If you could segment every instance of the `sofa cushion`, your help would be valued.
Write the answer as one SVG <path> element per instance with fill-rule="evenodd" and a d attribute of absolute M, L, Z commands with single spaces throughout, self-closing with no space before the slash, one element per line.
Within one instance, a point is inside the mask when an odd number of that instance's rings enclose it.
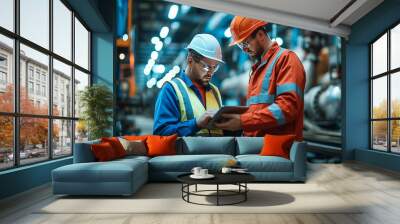
<path fill-rule="evenodd" d="M 235 151 L 235 146 L 234 137 L 182 137 L 178 143 L 177 150 L 178 150 L 177 154 L 195 155 L 204 154 L 219 154 L 234 155 Z"/>
<path fill-rule="evenodd" d="M 131 181 L 132 174 L 135 172 L 143 172 L 145 169 L 147 173 L 147 163 L 148 157 L 142 156 L 130 156 L 132 157 L 105 162 L 101 162 L 79 163 L 63 166 L 53 170 L 53 181 L 57 181 L 64 182 L 62 181 L 73 182 L 108 182 L 106 181 L 118 182 Z"/>
<path fill-rule="evenodd" d="M 103 142 L 107 142 L 110 143 L 110 144 L 114 150 L 115 154 L 117 158 L 121 158 L 125 156 L 126 156 L 126 152 L 123 146 L 120 142 L 118 138 L 119 137 L 104 137 L 100 140 Z"/>
<path fill-rule="evenodd" d="M 264 145 L 260 153 L 260 155 L 265 156 L 278 156 L 283 157 L 287 159 L 289 159 L 290 149 L 296 136 L 292 134 L 288 135 L 272 135 L 268 134 L 264 136 Z"/>
<path fill-rule="evenodd" d="M 101 162 L 113 160 L 118 158 L 118 157 L 115 152 L 115 151 L 110 143 L 106 142 L 104 142 L 97 144 L 93 144 L 91 145 L 91 149 L 96 159 L 96 161 L 100 161 Z"/>
<path fill-rule="evenodd" d="M 249 155 L 239 155 L 235 157 L 238 161 L 241 168 L 247 168 L 249 172 L 292 172 L 293 170 L 293 163 L 289 160 L 282 157 L 272 156 Z"/>
<path fill-rule="evenodd" d="M 155 157 L 149 160 L 149 170 L 153 172 L 156 171 L 171 172 L 169 171 L 180 172 L 191 172 L 192 167 L 202 167 L 208 169 L 213 172 L 219 171 L 227 162 L 227 161 L 231 159 L 236 159 L 230 155 L 222 155 L 210 154 L 208 155 L 185 155 L 163 156 Z"/>
<path fill-rule="evenodd" d="M 115 162 L 124 162 L 131 163 L 133 161 L 138 160 L 136 161 L 149 162 L 147 161 L 151 158 L 146 156 L 130 155 L 130 156 L 126 156 L 126 157 L 115 160 L 112 161 Z M 134 161 L 133 163 L 135 163 Z"/>
<path fill-rule="evenodd" d="M 132 140 L 134 141 L 127 140 L 123 138 L 120 137 L 118 138 L 123 147 L 126 152 L 126 155 L 139 155 L 143 156 L 147 155 L 147 150 L 145 141 L 139 140 Z"/>
<path fill-rule="evenodd" d="M 259 154 L 261 150 L 263 147 L 264 142 L 264 138 L 262 137 L 236 137 L 237 146 L 236 151 L 236 155 L 253 154 Z"/>
<path fill-rule="evenodd" d="M 148 150 L 148 156 L 152 157 L 156 156 L 169 155 L 175 155 L 176 153 L 176 146 L 177 134 L 173 134 L 175 135 L 165 136 L 160 136 L 156 135 L 148 136 L 146 141 Z"/>

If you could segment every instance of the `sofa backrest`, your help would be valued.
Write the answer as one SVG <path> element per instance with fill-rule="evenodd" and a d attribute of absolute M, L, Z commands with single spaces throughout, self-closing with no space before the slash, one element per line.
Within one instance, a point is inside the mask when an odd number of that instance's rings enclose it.
<path fill-rule="evenodd" d="M 263 146 L 264 140 L 264 138 L 262 137 L 236 137 L 236 155 L 251 154 L 258 154 L 260 153 Z"/>
<path fill-rule="evenodd" d="M 92 141 L 88 141 L 79 143 L 75 143 L 74 148 L 73 159 L 73 163 L 80 163 L 91 162 L 95 162 L 96 160 L 92 151 L 91 150 L 91 145 L 100 143 L 100 140 L 94 140 Z"/>
<path fill-rule="evenodd" d="M 223 154 L 232 155 L 255 154 L 259 154 L 263 146 L 264 138 L 262 137 L 182 137 L 177 140 L 176 149 L 177 147 L 177 154 L 187 154 L 191 155 L 200 154 Z M 100 140 L 94 140 L 81 143 L 76 143 L 74 151 L 74 163 L 90 162 L 94 162 L 95 158 L 91 150 L 90 145 L 93 144 L 100 143 Z"/>
<path fill-rule="evenodd" d="M 196 154 L 220 154 L 235 155 L 235 137 L 181 137 L 177 142 L 177 154 L 187 154 L 191 155 Z"/>

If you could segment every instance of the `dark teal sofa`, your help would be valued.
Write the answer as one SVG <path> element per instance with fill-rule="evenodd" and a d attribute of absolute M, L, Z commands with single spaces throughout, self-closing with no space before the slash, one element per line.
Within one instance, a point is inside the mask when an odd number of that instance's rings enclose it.
<path fill-rule="evenodd" d="M 235 159 L 242 168 L 247 168 L 249 172 L 255 176 L 257 182 L 306 182 L 306 163 L 305 158 L 306 142 L 294 142 L 291 148 L 290 159 L 272 156 L 258 156 L 263 144 L 263 137 L 184 137 L 177 140 L 177 155 L 151 157 L 141 156 L 129 156 L 121 159 L 105 162 L 96 162 L 89 145 L 99 142 L 95 141 L 75 144 L 74 163 L 52 170 L 52 185 L 54 194 L 81 195 L 132 195 L 142 186 L 149 181 L 154 182 L 175 181 L 178 175 L 189 172 L 194 167 L 199 166 L 208 169 L 212 172 L 219 172 L 222 167 L 226 165 L 228 160 Z"/>

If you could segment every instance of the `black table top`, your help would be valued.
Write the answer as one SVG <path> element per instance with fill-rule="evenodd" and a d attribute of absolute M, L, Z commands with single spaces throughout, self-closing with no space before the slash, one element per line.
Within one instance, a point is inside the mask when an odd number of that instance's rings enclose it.
<path fill-rule="evenodd" d="M 193 173 L 188 173 L 186 174 L 178 175 L 177 180 L 183 183 L 190 184 L 227 184 L 246 183 L 251 182 L 255 180 L 254 176 L 248 173 L 225 173 L 227 174 L 219 173 L 211 173 L 216 177 L 209 179 L 194 179 L 189 176 Z"/>

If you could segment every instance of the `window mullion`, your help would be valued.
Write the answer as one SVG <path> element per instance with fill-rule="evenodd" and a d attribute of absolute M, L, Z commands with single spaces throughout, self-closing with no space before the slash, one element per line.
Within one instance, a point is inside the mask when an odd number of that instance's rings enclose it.
<path fill-rule="evenodd" d="M 14 64 L 13 62 L 14 70 L 14 110 L 15 114 L 19 114 L 20 110 L 20 104 L 19 106 L 20 96 L 20 42 L 18 38 L 14 38 Z M 19 151 L 20 147 L 20 118 L 14 115 L 14 133 L 13 137 L 14 141 L 14 166 L 20 166 L 20 155 Z M 20 32 L 20 16 L 19 14 L 20 10 L 20 0 L 14 0 L 14 30 L 18 36 Z"/>
<path fill-rule="evenodd" d="M 71 43 L 71 54 L 72 64 L 73 66 L 71 67 L 72 71 L 71 76 L 72 74 L 71 83 L 72 98 L 71 113 L 71 117 L 75 118 L 75 23 L 74 19 L 75 17 L 75 13 L 76 12 L 72 11 L 71 19 L 72 27 L 71 31 L 72 29 L 71 36 L 72 34 Z M 76 122 L 74 119 L 71 123 L 72 127 L 71 138 L 71 145 L 72 155 L 74 154 L 75 136 L 75 130 Z"/>
<path fill-rule="evenodd" d="M 373 46 L 371 43 L 370 48 L 370 55 L 369 59 L 370 63 L 370 73 L 369 71 L 370 89 L 369 93 L 370 95 L 369 100 L 369 104 L 370 104 L 369 108 L 370 114 L 369 112 L 370 122 L 370 129 L 369 127 L 370 136 L 369 134 L 370 138 L 369 140 L 370 149 L 373 149 L 373 123 L 372 119 L 374 118 L 373 115 L 373 78 L 372 80 L 373 72 Z"/>
<path fill-rule="evenodd" d="M 49 109 L 48 111 L 50 118 L 48 121 L 48 145 L 49 159 L 53 159 L 53 121 L 52 117 L 53 115 L 53 91 L 52 93 L 53 87 L 53 59 L 52 55 L 49 55 L 49 62 L 48 81 L 49 85 L 48 86 L 49 95 L 48 93 Z M 53 52 L 53 0 L 49 0 L 49 48 L 50 52 Z"/>
<path fill-rule="evenodd" d="M 387 93 L 388 101 L 387 106 L 388 114 L 388 118 L 389 118 L 393 117 L 391 115 L 391 75 L 389 72 L 387 75 L 387 82 L 388 88 L 387 86 L 388 91 Z M 390 41 L 391 39 L 390 34 L 391 36 L 390 28 L 387 33 L 388 38 L 387 39 L 387 47 L 388 45 L 387 54 L 387 59 L 388 57 L 387 64 L 387 71 L 390 71 L 390 64 L 391 59 L 390 56 L 391 46 Z M 391 120 L 388 120 L 387 128 L 388 142 L 388 152 L 391 152 Z"/>

